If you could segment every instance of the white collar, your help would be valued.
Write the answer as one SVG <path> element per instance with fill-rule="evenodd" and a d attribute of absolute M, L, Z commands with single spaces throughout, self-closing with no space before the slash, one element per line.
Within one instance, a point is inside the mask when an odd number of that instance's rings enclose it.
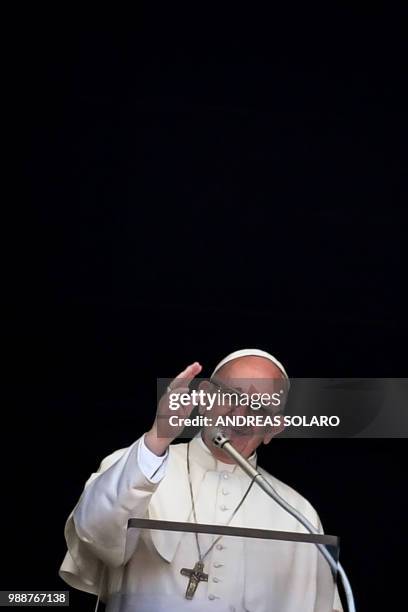
<path fill-rule="evenodd" d="M 224 472 L 234 472 L 237 467 L 240 473 L 242 469 L 233 463 L 227 463 L 216 459 L 203 440 L 200 432 L 191 440 L 191 449 L 193 452 L 194 461 L 200 462 L 199 463 L 208 470 Z M 255 450 L 252 455 L 248 459 L 252 466 L 256 468 L 257 462 L 257 456 Z"/>

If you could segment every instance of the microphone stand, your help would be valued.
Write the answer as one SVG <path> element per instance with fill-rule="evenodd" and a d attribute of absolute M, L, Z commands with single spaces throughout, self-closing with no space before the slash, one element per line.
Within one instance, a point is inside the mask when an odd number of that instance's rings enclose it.
<path fill-rule="evenodd" d="M 302 524 L 309 533 L 319 535 L 319 532 L 310 521 L 292 506 L 281 496 L 277 492 L 261 473 L 256 470 L 234 447 L 223 433 L 219 431 L 213 437 L 213 444 L 228 454 L 241 468 L 247 475 L 257 483 L 260 488 L 285 510 Z M 335 576 L 338 570 L 342 582 L 347 602 L 349 612 L 355 612 L 355 605 L 351 585 L 341 564 L 336 562 L 323 544 L 315 544 L 329 565 Z"/>

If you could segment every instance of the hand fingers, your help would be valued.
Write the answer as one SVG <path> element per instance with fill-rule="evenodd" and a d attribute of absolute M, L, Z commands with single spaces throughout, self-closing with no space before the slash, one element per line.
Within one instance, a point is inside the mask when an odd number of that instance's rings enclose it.
<path fill-rule="evenodd" d="M 194 362 L 188 366 L 179 374 L 173 380 L 168 387 L 172 391 L 180 389 L 182 387 L 188 387 L 188 385 L 194 378 L 202 370 L 202 366 L 198 362 Z"/>

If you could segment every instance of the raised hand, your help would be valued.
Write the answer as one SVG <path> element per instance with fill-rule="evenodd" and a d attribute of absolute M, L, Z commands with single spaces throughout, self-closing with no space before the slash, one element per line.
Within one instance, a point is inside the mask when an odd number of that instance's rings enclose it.
<path fill-rule="evenodd" d="M 202 367 L 197 361 L 188 366 L 173 379 L 165 393 L 161 398 L 157 406 L 156 417 L 150 431 L 145 434 L 145 443 L 150 450 L 157 455 L 163 455 L 172 441 L 180 435 L 184 428 L 183 426 L 177 427 L 173 426 L 169 426 L 169 417 L 176 415 L 181 418 L 187 418 L 191 413 L 194 407 L 192 401 L 187 406 L 182 405 L 175 411 L 170 409 L 170 394 L 175 393 L 180 394 L 189 392 L 189 385 L 194 378 L 201 372 Z"/>

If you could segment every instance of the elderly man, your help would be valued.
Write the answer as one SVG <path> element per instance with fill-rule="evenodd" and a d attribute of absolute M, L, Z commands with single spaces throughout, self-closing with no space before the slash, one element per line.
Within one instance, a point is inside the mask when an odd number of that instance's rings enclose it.
<path fill-rule="evenodd" d="M 189 392 L 189 384 L 203 369 L 196 361 L 177 376 L 159 402 L 154 422 L 150 430 L 128 448 L 117 450 L 103 460 L 97 472 L 91 475 L 77 504 L 67 521 L 65 531 L 68 550 L 60 569 L 60 576 L 73 587 L 100 595 L 109 612 L 205 611 L 245 612 L 313 612 L 330 609 L 319 595 L 316 577 L 319 553 L 312 543 L 294 552 L 294 546 L 263 547 L 258 540 L 246 547 L 240 539 L 198 534 L 147 530 L 127 529 L 129 518 L 145 518 L 169 521 L 192 522 L 305 533 L 305 529 L 252 482 L 224 451 L 212 445 L 213 427 L 205 427 L 189 443 L 171 444 L 183 431 L 183 418 L 189 417 L 194 406 L 192 402 L 184 402 L 178 410 L 177 426 L 168 427 L 170 417 L 175 415 L 169 400 L 170 395 Z M 200 390 L 232 389 L 242 392 L 245 382 L 237 388 L 237 381 L 247 381 L 251 393 L 268 385 L 270 390 L 288 386 L 288 377 L 282 364 L 270 354 L 256 349 L 244 349 L 230 354 L 217 365 L 209 380 L 200 382 Z M 256 449 L 261 443 L 268 444 L 281 427 L 245 427 L 244 432 L 233 426 L 226 429 L 231 444 L 256 467 Z M 322 532 L 319 517 L 311 505 L 295 491 L 258 467 L 277 492 Z M 342 607 L 336 590 L 333 610 L 341 611 Z M 226 415 L 225 406 L 216 405 L 216 415 Z M 208 407 L 203 401 L 198 410 L 205 415 Z"/>

